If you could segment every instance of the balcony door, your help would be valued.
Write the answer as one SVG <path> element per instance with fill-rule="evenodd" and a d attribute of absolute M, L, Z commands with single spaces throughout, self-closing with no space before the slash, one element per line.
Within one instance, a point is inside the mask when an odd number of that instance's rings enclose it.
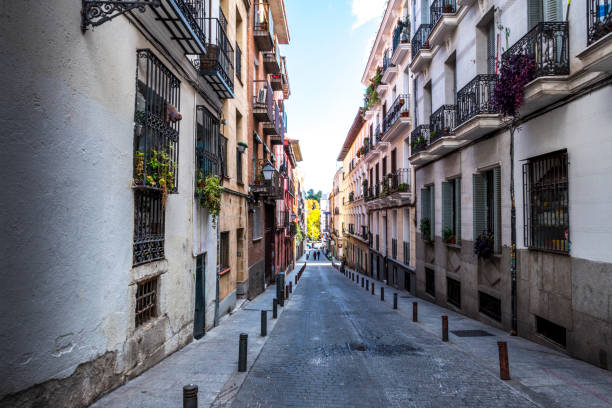
<path fill-rule="evenodd" d="M 563 21 L 563 7 L 562 0 L 528 0 L 528 25 L 530 30 L 539 23 L 544 21 L 549 22 L 556 22 Z"/>

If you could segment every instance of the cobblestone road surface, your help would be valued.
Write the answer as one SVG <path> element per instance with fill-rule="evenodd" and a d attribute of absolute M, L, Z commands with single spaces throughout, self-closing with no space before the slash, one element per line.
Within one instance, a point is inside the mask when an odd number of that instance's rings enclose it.
<path fill-rule="evenodd" d="M 540 406 L 490 372 L 482 368 L 473 357 L 442 341 L 391 309 L 392 294 L 387 294 L 386 304 L 382 303 L 378 294 L 373 296 L 328 265 L 309 263 L 307 270 L 286 306 L 285 310 L 231 405 L 233 407 L 492 407 L 529 407 Z"/>

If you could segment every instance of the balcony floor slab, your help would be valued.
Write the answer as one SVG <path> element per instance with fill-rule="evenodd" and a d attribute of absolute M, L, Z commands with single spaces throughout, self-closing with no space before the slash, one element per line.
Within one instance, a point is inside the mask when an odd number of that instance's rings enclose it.
<path fill-rule="evenodd" d="M 497 114 L 479 114 L 469 119 L 454 129 L 455 137 L 460 140 L 469 141 L 475 140 L 487 134 L 500 128 L 501 126 L 501 115 Z"/>
<path fill-rule="evenodd" d="M 399 44 L 397 48 L 394 52 L 391 58 L 391 62 L 395 65 L 402 65 L 405 61 L 405 59 L 409 56 L 411 47 L 409 43 L 407 42 L 403 42 Z"/>
<path fill-rule="evenodd" d="M 385 142 L 391 142 L 399 136 L 405 133 L 408 137 L 411 126 L 411 120 L 409 116 L 400 116 L 387 131 L 384 135 L 382 140 Z"/>
<path fill-rule="evenodd" d="M 612 32 L 611 32 L 588 47 L 576 56 L 584 63 L 584 70 L 591 72 L 603 72 L 612 73 Z"/>

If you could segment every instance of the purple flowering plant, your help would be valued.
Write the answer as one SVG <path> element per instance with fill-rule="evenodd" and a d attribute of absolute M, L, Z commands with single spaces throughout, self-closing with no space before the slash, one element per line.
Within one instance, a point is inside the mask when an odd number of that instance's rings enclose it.
<path fill-rule="evenodd" d="M 535 78 L 535 61 L 533 55 L 517 54 L 504 59 L 501 66 L 499 75 L 494 89 L 492 101 L 493 107 L 503 115 L 511 117 L 517 117 L 519 108 L 523 101 L 524 89 L 525 85 Z"/>

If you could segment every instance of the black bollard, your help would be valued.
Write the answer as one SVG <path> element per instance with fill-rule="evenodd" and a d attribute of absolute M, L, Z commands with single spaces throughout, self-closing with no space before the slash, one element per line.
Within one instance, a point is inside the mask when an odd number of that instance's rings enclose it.
<path fill-rule="evenodd" d="M 362 276 L 361 281 L 361 287 L 364 288 L 364 279 Z"/>
<path fill-rule="evenodd" d="M 370 290 L 369 289 L 369 280 L 366 280 L 366 291 Z"/>
<path fill-rule="evenodd" d="M 262 310 L 261 313 L 261 336 L 263 337 L 267 336 L 267 312 L 266 310 Z"/>
<path fill-rule="evenodd" d="M 393 304 L 393 309 L 397 309 L 398 307 L 398 294 L 396 293 L 394 293 Z"/>
<path fill-rule="evenodd" d="M 380 295 L 381 301 L 384 301 L 384 287 L 381 287 L 380 290 Z"/>
<path fill-rule="evenodd" d="M 198 392 L 198 388 L 195 384 L 191 384 L 183 386 L 183 408 L 198 408 L 197 396 Z"/>
<path fill-rule="evenodd" d="M 248 333 L 241 333 L 239 339 L 239 351 L 238 372 L 246 372 L 247 368 L 247 357 L 248 337 Z"/>
<path fill-rule="evenodd" d="M 273 319 L 276 319 L 278 316 L 278 308 L 277 310 L 278 305 L 278 301 L 275 297 L 273 300 Z"/>

